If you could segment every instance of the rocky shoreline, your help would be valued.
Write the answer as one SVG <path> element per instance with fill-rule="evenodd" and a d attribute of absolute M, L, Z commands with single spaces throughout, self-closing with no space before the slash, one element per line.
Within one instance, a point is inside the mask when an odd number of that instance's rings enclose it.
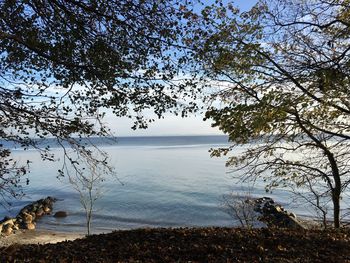
<path fill-rule="evenodd" d="M 279 204 L 269 197 L 261 197 L 263 198 L 248 199 L 244 202 L 250 203 L 249 204 L 258 215 L 257 219 L 262 222 L 268 227 L 272 228 L 276 227 L 279 228 L 306 229 L 316 225 L 296 217 L 296 215 L 287 211 Z M 50 215 L 53 209 L 53 205 L 58 199 L 49 196 L 27 205 L 21 209 L 15 218 L 6 217 L 0 221 L 0 236 L 8 236 L 20 230 L 34 230 L 36 227 L 36 220 L 46 215 Z M 54 215 L 54 217 L 66 217 L 67 213 L 64 211 L 57 211 Z"/>
<path fill-rule="evenodd" d="M 306 224 L 301 220 L 299 220 L 295 214 L 286 210 L 281 204 L 275 202 L 272 198 L 268 197 L 263 197 L 261 198 L 252 199 L 248 199 L 245 201 L 249 203 L 253 206 L 253 210 L 260 215 L 258 218 L 258 220 L 266 224 L 267 227 L 272 228 L 278 228 L 299 229 L 305 229 L 309 228 L 310 224 Z"/>
<path fill-rule="evenodd" d="M 16 231 L 21 230 L 34 230 L 36 227 L 36 220 L 41 217 L 45 215 L 50 215 L 52 211 L 54 202 L 58 200 L 50 196 L 43 199 L 38 200 L 22 208 L 19 212 L 15 218 L 6 217 L 0 221 L 0 234 L 6 236 L 10 235 Z"/>

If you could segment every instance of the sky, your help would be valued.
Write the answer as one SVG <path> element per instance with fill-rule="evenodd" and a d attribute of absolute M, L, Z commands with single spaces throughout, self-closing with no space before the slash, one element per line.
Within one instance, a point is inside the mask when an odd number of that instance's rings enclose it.
<path fill-rule="evenodd" d="M 248 10 L 255 5 L 258 1 L 259 0 L 234 0 L 230 1 L 228 0 L 224 0 L 224 2 L 232 2 L 234 5 L 239 7 L 241 11 L 246 11 Z"/>
<path fill-rule="evenodd" d="M 105 121 L 111 130 L 113 135 L 118 136 L 168 136 L 191 135 L 224 135 L 218 128 L 211 128 L 211 121 L 203 121 L 203 116 L 198 115 L 185 118 L 178 117 L 173 115 L 168 115 L 161 119 L 157 120 L 153 123 L 151 123 L 147 129 L 132 130 L 131 127 L 133 123 L 130 119 L 126 118 L 117 118 L 109 114 L 105 119 Z"/>
<path fill-rule="evenodd" d="M 185 118 L 177 117 L 173 115 L 166 115 L 164 119 L 157 120 L 153 123 L 151 123 L 147 129 L 135 130 L 131 129 L 133 123 L 130 119 L 126 118 L 118 118 L 108 113 L 105 120 L 111 130 L 113 135 L 118 136 L 165 136 L 188 135 L 224 135 L 216 126 L 215 128 L 211 127 L 211 120 L 203 121 L 203 115 L 192 116 Z M 234 5 L 238 6 L 242 11 L 246 11 L 250 9 L 258 0 L 236 0 L 238 1 L 233 1 Z M 223 2 L 229 2 L 228 0 Z"/>

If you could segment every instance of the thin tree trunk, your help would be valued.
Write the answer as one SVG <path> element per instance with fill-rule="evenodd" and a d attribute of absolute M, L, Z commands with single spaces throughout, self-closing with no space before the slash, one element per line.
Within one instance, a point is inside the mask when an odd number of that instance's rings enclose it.
<path fill-rule="evenodd" d="M 91 212 L 89 212 L 91 211 L 87 212 L 87 222 L 86 220 L 87 226 L 87 235 L 89 236 L 91 233 Z"/>
<path fill-rule="evenodd" d="M 90 220 L 88 220 L 87 225 L 87 232 L 88 232 L 87 234 L 89 237 L 90 233 L 90 229 L 91 227 Z"/>

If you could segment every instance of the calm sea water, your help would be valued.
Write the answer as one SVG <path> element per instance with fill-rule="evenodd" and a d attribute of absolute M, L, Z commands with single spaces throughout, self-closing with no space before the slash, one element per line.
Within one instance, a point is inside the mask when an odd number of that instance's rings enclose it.
<path fill-rule="evenodd" d="M 263 184 L 255 184 L 253 188 L 234 180 L 225 166 L 226 158 L 211 158 L 208 152 L 210 148 L 228 145 L 226 136 L 175 136 L 173 137 L 137 137 L 119 138 L 117 143 L 102 141 L 97 142 L 102 149 L 109 153 L 111 159 L 109 163 L 115 167 L 118 179 L 112 178 L 106 181 L 101 187 L 102 194 L 96 204 L 96 210 L 93 216 L 93 232 L 97 233 L 110 231 L 114 229 L 127 229 L 145 227 L 215 226 L 233 226 L 239 224 L 222 210 L 222 198 L 224 194 L 237 193 L 246 194 L 249 190 L 253 196 L 261 197 L 266 195 Z M 60 199 L 54 206 L 54 210 L 64 210 L 68 212 L 69 217 L 57 219 L 51 216 L 44 216 L 38 223 L 37 228 L 71 232 L 85 232 L 85 215 L 79 201 L 79 196 L 67 182 L 56 180 L 57 170 L 60 166 L 59 162 L 41 162 L 36 150 L 14 150 L 14 156 L 21 161 L 29 159 L 33 161 L 31 166 L 30 183 L 25 189 L 26 196 L 22 199 L 15 202 L 9 211 L 0 207 L 0 216 L 10 215 L 14 216 L 26 204 L 49 195 Z M 290 193 L 280 190 L 268 195 L 299 214 L 308 215 L 309 211 L 305 207 L 293 206 Z M 61 149 L 52 150 L 58 155 Z"/>

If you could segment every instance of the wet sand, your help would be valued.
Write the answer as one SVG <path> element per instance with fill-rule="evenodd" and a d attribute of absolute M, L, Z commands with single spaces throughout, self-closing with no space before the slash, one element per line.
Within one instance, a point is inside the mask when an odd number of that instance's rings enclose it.
<path fill-rule="evenodd" d="M 57 232 L 45 230 L 19 230 L 15 233 L 8 236 L 0 236 L 0 247 L 4 247 L 9 246 L 15 244 L 37 244 L 56 243 L 68 240 L 73 240 L 85 237 L 85 234 L 73 233 L 69 233 Z"/>

